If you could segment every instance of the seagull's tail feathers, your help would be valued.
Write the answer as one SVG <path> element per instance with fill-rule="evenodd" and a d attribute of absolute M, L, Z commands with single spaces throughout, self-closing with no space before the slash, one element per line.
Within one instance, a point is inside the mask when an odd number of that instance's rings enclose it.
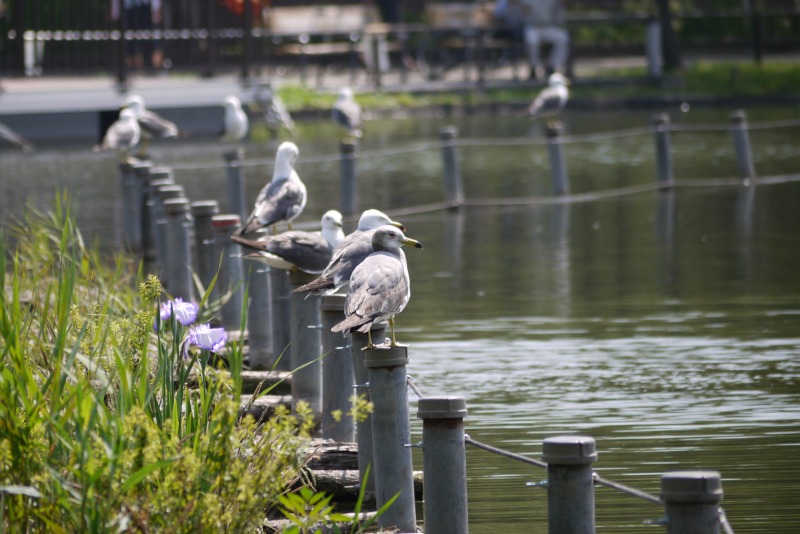
<path fill-rule="evenodd" d="M 368 333 L 371 328 L 373 320 L 368 317 L 361 317 L 357 315 L 351 315 L 331 328 L 331 332 L 348 332 L 357 331 L 363 333 Z"/>
<path fill-rule="evenodd" d="M 308 283 L 298 287 L 292 290 L 292 293 L 311 292 L 325 292 L 329 290 L 335 290 L 336 288 L 334 281 L 326 277 L 321 276 Z"/>

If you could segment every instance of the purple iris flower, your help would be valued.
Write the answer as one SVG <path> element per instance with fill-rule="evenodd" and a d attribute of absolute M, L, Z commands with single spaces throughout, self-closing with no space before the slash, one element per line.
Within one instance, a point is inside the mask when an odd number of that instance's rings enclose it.
<path fill-rule="evenodd" d="M 185 302 L 179 297 L 161 304 L 160 309 L 160 318 L 162 323 L 171 317 L 171 313 L 174 311 L 176 319 L 184 326 L 187 326 L 191 324 L 196 320 L 199 307 L 195 304 L 190 302 Z"/>
<path fill-rule="evenodd" d="M 207 324 L 202 324 L 190 330 L 184 344 L 184 356 L 188 356 L 193 349 L 201 349 L 213 352 L 217 352 L 223 348 L 227 340 L 227 335 L 224 328 L 212 328 Z"/>

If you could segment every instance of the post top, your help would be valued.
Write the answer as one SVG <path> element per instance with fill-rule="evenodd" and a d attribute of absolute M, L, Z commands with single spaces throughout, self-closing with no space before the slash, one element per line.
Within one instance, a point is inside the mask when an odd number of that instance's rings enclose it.
<path fill-rule="evenodd" d="M 457 127 L 453 126 L 443 127 L 439 132 L 439 136 L 441 140 L 448 140 L 453 139 L 457 137 L 459 133 Z"/>
<path fill-rule="evenodd" d="M 429 397 L 419 398 L 418 405 L 417 417 L 421 419 L 463 419 L 467 414 L 466 400 L 462 397 L 443 396 L 439 397 Z"/>
<path fill-rule="evenodd" d="M 403 346 L 390 347 L 388 346 L 374 346 L 376 347 L 364 351 L 365 358 L 364 360 L 366 368 L 384 368 L 404 366 L 408 363 L 407 347 Z"/>
<path fill-rule="evenodd" d="M 162 202 L 168 199 L 181 198 L 185 195 L 183 186 L 165 186 L 159 189 L 158 195 L 162 200 Z"/>
<path fill-rule="evenodd" d="M 235 227 L 241 226 L 241 219 L 239 215 L 233 214 L 219 214 L 212 217 L 211 223 L 213 228 L 225 229 Z"/>
<path fill-rule="evenodd" d="M 554 123 L 556 124 L 546 124 L 546 137 L 549 139 L 554 139 L 560 137 L 562 132 L 562 128 L 560 124 Z"/>
<path fill-rule="evenodd" d="M 244 156 L 244 149 L 240 147 L 225 152 L 224 157 L 225 161 L 229 163 L 236 161 L 242 160 Z"/>
<path fill-rule="evenodd" d="M 741 123 L 746 122 L 747 118 L 747 112 L 743 109 L 738 109 L 730 113 L 729 117 L 732 122 L 737 123 Z"/>
<path fill-rule="evenodd" d="M 667 113 L 655 113 L 651 118 L 652 124 L 656 126 L 661 125 L 669 125 L 671 122 L 671 116 Z"/>
<path fill-rule="evenodd" d="M 215 200 L 203 200 L 199 201 L 195 201 L 191 203 L 191 210 L 193 215 L 197 215 L 201 216 L 206 215 L 214 215 L 219 213 L 219 203 Z"/>
<path fill-rule="evenodd" d="M 661 479 L 661 497 L 665 502 L 680 503 L 713 503 L 721 501 L 723 493 L 721 483 L 721 474 L 716 471 L 677 471 L 665 473 Z"/>
<path fill-rule="evenodd" d="M 322 311 L 336 311 L 343 312 L 343 308 L 346 300 L 346 295 L 341 293 L 336 293 L 329 295 L 325 295 L 321 297 L 320 306 Z"/>
<path fill-rule="evenodd" d="M 171 168 L 167 167 L 153 167 L 149 170 L 150 174 L 151 180 L 169 178 L 174 178 L 173 172 L 172 172 Z"/>
<path fill-rule="evenodd" d="M 559 465 L 580 465 L 593 463 L 597 460 L 597 456 L 595 439 L 589 436 L 575 435 L 559 436 L 547 438 L 543 441 L 543 447 L 542 460 L 550 464 Z"/>
<path fill-rule="evenodd" d="M 152 166 L 152 162 L 148 160 L 139 159 L 131 163 L 131 167 L 135 170 L 141 171 L 146 170 L 149 172 L 149 170 Z"/>
<path fill-rule="evenodd" d="M 163 186 L 173 185 L 177 185 L 174 180 L 175 179 L 171 178 L 162 178 L 154 179 L 150 181 L 150 186 L 153 190 L 157 190 Z"/>
<path fill-rule="evenodd" d="M 185 213 L 189 211 L 189 206 L 190 200 L 184 197 L 178 197 L 174 198 L 165 199 L 163 203 L 164 207 L 164 211 L 168 214 L 176 214 Z"/>

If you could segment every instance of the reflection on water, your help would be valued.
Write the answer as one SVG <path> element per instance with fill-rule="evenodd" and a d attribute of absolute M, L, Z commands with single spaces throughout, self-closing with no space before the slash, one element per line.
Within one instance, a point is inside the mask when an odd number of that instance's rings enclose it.
<path fill-rule="evenodd" d="M 751 187 L 685 188 L 572 204 L 478 207 L 403 217 L 409 235 L 424 242 L 425 250 L 408 255 L 412 284 L 412 301 L 398 320 L 398 339 L 410 345 L 409 372 L 426 394 L 465 395 L 468 405 L 467 432 L 476 440 L 539 458 L 543 438 L 564 433 L 585 433 L 596 437 L 600 456 L 595 468 L 603 477 L 658 494 L 660 474 L 673 469 L 717 469 L 723 474 L 724 506 L 736 532 L 800 532 L 796 495 L 800 489 L 800 465 L 795 458 L 800 441 L 800 294 L 798 279 L 800 220 L 797 213 L 800 183 Z M 108 245 L 119 232 L 118 180 L 114 164 L 106 156 L 71 150 L 38 154 L 29 159 L 3 154 L 0 164 L 0 209 L 5 220 L 26 200 L 47 208 L 55 185 L 73 192 L 83 233 Z M 541 470 L 468 448 L 470 526 L 474 532 L 546 532 L 546 491 L 524 485 L 545 478 Z M 510 145 L 459 150 L 466 198 L 543 195 L 550 194 L 545 148 Z M 435 150 L 357 161 L 361 205 L 391 210 L 441 199 L 440 156 Z M 580 192 L 655 181 L 652 140 L 647 137 L 566 147 L 567 164 L 573 189 Z M 469 117 L 459 121 L 441 119 L 370 122 L 363 150 L 433 140 L 440 127 L 456 122 L 464 137 L 515 137 L 538 134 L 528 121 Z M 310 189 L 305 221 L 316 221 L 338 196 L 338 162 L 313 159 L 316 155 L 337 153 L 331 125 L 302 125 L 298 170 Z M 685 180 L 736 175 L 729 135 L 685 132 L 673 135 L 676 178 Z M 640 532 L 644 521 L 664 514 L 657 506 L 602 488 L 597 488 L 597 524 L 602 532 Z M 800 172 L 799 131 L 757 131 L 751 136 L 758 169 L 762 175 Z M 646 125 L 649 113 L 604 114 L 574 113 L 564 121 L 573 134 Z M 177 171 L 192 199 L 219 198 L 225 209 L 224 170 L 216 168 Z M 219 163 L 222 150 L 182 143 L 169 149 L 162 144 L 155 158 L 162 163 Z M 247 168 L 248 194 L 253 198 L 271 170 Z M 725 122 L 728 110 L 711 110 L 674 121 Z M 798 110 L 753 110 L 751 120 L 784 117 Z M 270 158 L 273 147 L 248 147 L 249 157 Z M 414 441 L 419 440 L 420 424 L 414 419 Z"/>

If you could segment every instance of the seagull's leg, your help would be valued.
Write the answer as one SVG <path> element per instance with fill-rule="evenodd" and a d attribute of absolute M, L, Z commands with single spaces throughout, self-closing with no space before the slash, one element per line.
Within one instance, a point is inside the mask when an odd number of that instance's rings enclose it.
<path fill-rule="evenodd" d="M 147 150 L 149 146 L 149 138 L 142 136 L 142 141 L 140 145 L 139 156 L 141 156 L 144 160 L 144 156 L 147 154 Z"/>
<path fill-rule="evenodd" d="M 389 318 L 390 327 L 391 331 L 391 347 L 393 348 L 398 346 L 396 341 L 395 334 L 395 325 L 394 316 L 393 316 Z"/>
<path fill-rule="evenodd" d="M 374 347 L 371 337 L 371 330 L 368 330 L 368 341 L 367 345 L 361 350 L 366 350 L 373 349 Z"/>

